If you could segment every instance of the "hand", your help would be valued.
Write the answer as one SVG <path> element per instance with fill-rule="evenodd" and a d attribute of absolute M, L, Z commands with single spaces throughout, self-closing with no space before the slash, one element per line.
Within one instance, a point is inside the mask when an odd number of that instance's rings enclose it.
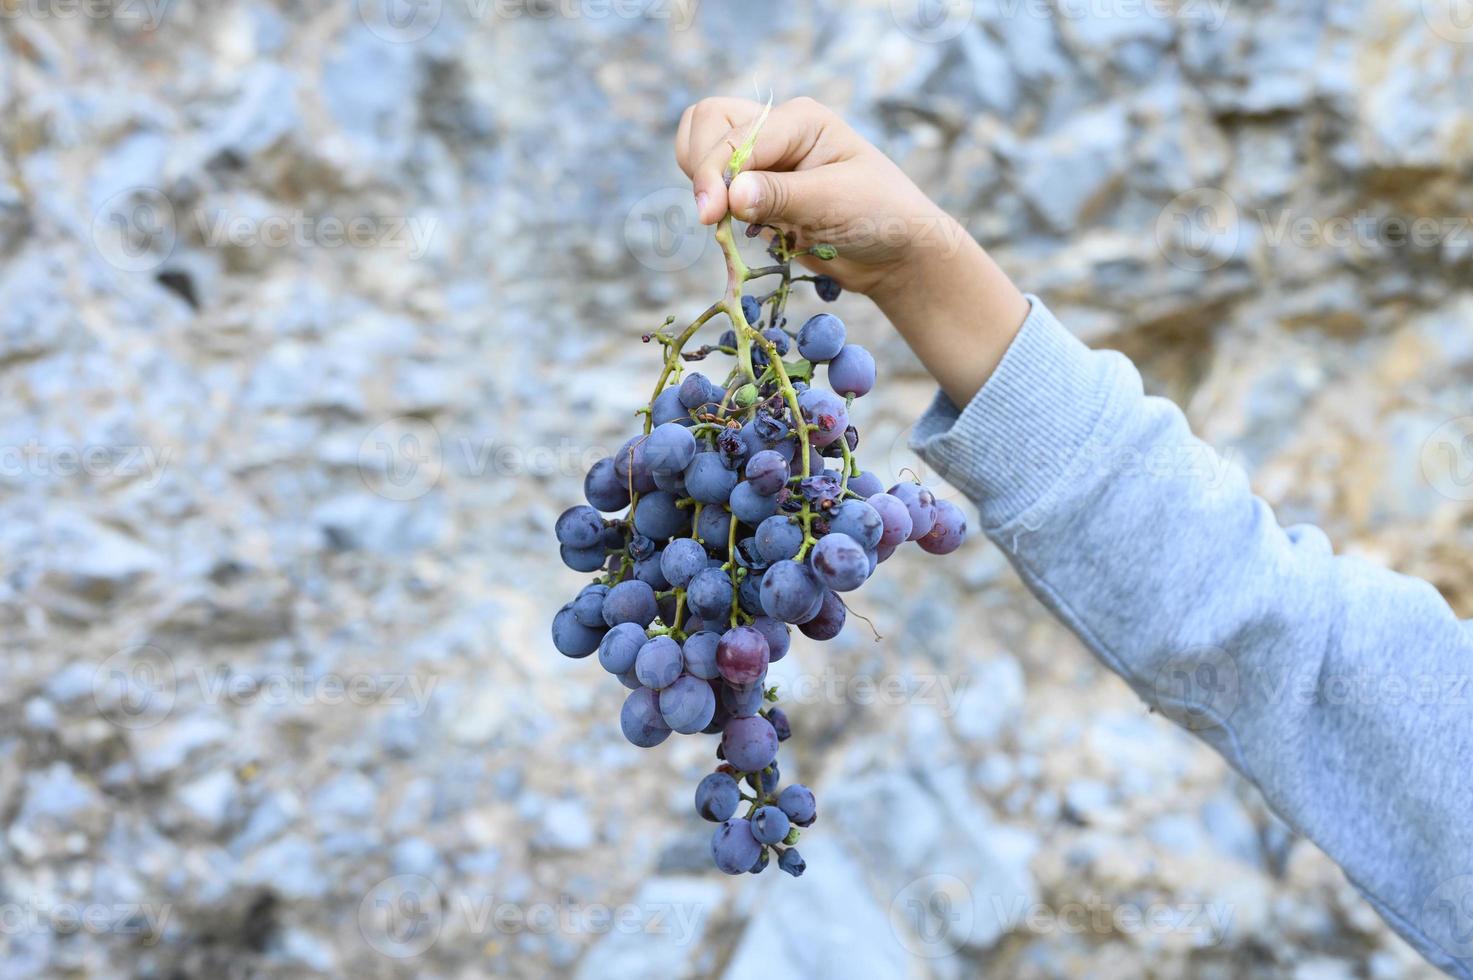
<path fill-rule="evenodd" d="M 893 323 L 955 403 L 965 406 L 990 376 L 1028 314 L 1029 303 L 971 236 L 922 192 L 893 162 L 823 105 L 804 97 L 774 107 L 759 133 L 750 160 L 727 188 L 722 175 L 734 150 L 743 142 L 763 106 L 750 100 L 711 97 L 685 109 L 675 140 L 678 164 L 692 180 L 700 220 L 707 225 L 720 221 L 728 212 L 744 222 L 770 225 L 796 234 L 800 248 L 826 242 L 838 248 L 839 257 L 830 261 L 804 259 L 805 266 L 834 277 L 844 289 L 869 295 Z"/>

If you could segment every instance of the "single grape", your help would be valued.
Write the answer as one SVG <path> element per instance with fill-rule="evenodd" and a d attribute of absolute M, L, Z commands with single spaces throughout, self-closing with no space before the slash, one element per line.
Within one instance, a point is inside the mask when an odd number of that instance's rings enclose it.
<path fill-rule="evenodd" d="M 822 606 L 818 615 L 798 627 L 806 636 L 816 641 L 827 641 L 839 635 L 843 628 L 847 616 L 844 604 L 834 592 L 826 592 L 823 598 Z"/>
<path fill-rule="evenodd" d="M 729 505 L 732 515 L 745 524 L 756 526 L 763 520 L 775 514 L 777 506 L 774 496 L 764 496 L 757 492 L 749 480 L 737 484 L 731 492 Z"/>
<path fill-rule="evenodd" d="M 719 683 L 719 700 L 728 718 L 756 716 L 765 704 L 765 677 L 747 684 L 733 684 L 723 681 Z"/>
<path fill-rule="evenodd" d="M 659 692 L 659 704 L 663 719 L 673 731 L 683 734 L 694 734 L 703 730 L 714 716 L 716 700 L 708 682 L 685 673 Z"/>
<path fill-rule="evenodd" d="M 936 519 L 930 531 L 918 541 L 919 546 L 930 554 L 943 555 L 956 551 L 965 540 L 967 528 L 965 513 L 949 500 L 937 500 L 936 505 Z"/>
<path fill-rule="evenodd" d="M 764 519 L 758 526 L 755 537 L 758 554 L 770 564 L 795 556 L 803 544 L 803 532 L 801 526 L 785 516 L 779 515 Z"/>
<path fill-rule="evenodd" d="M 779 620 L 767 615 L 756 615 L 751 625 L 755 629 L 762 633 L 768 644 L 769 650 L 769 662 L 774 663 L 782 659 L 787 653 L 790 647 L 790 631 L 788 626 Z"/>
<path fill-rule="evenodd" d="M 772 765 L 762 771 L 753 788 L 758 789 L 765 795 L 774 794 L 780 781 L 780 766 L 776 760 Z M 749 776 L 749 785 L 753 780 Z"/>
<path fill-rule="evenodd" d="M 761 580 L 765 572 L 751 571 L 740 580 L 738 591 L 738 604 L 740 609 L 748 615 L 755 617 L 763 614 L 765 610 L 762 605 L 760 592 Z"/>
<path fill-rule="evenodd" d="M 717 632 L 701 630 L 687 635 L 683 649 L 683 653 L 686 670 L 693 675 L 708 681 L 721 677 L 717 664 L 717 650 L 721 635 Z"/>
<path fill-rule="evenodd" d="M 662 571 L 661 562 L 661 553 L 657 551 L 635 561 L 633 570 L 635 578 L 648 584 L 657 591 L 664 591 L 670 588 L 670 584 Z"/>
<path fill-rule="evenodd" d="M 561 653 L 570 658 L 579 659 L 587 656 L 597 649 L 604 634 L 602 630 L 590 628 L 579 622 L 575 615 L 572 605 L 568 604 L 562 607 L 554 617 L 552 624 L 552 636 L 554 645 Z"/>
<path fill-rule="evenodd" d="M 846 332 L 845 326 L 839 318 L 829 313 L 818 313 L 805 322 L 798 332 L 797 341 L 800 354 L 806 359 L 814 363 L 829 361 L 839 353 L 845 344 Z"/>
<path fill-rule="evenodd" d="M 860 397 L 871 391 L 876 383 L 876 363 L 869 351 L 860 345 L 848 344 L 828 364 L 828 378 L 830 386 L 840 395 Z"/>
<path fill-rule="evenodd" d="M 748 325 L 755 326 L 759 324 L 762 314 L 761 305 L 755 296 L 745 295 L 741 299 L 742 314 Z"/>
<path fill-rule="evenodd" d="M 762 632 L 750 626 L 739 626 L 729 630 L 722 635 L 717 651 L 717 667 L 723 677 L 732 684 L 748 684 L 758 680 L 766 669 L 769 662 L 770 652 L 767 641 Z"/>
<path fill-rule="evenodd" d="M 656 489 L 648 462 L 645 447 L 645 437 L 641 435 L 628 440 L 614 456 L 614 472 L 619 481 L 626 489 L 641 494 L 647 493 Z"/>
<path fill-rule="evenodd" d="M 697 786 L 695 794 L 695 807 L 698 814 L 704 819 L 712 822 L 721 823 L 731 818 L 739 807 L 741 799 L 741 790 L 736 780 L 726 773 L 714 772 L 704 777 Z"/>
<path fill-rule="evenodd" d="M 693 498 L 705 504 L 725 504 L 738 480 L 737 474 L 725 465 L 719 452 L 697 452 L 685 472 L 685 480 L 688 491 Z"/>
<path fill-rule="evenodd" d="M 587 627 L 602 630 L 608 628 L 602 617 L 602 603 L 609 590 L 607 585 L 596 583 L 587 586 L 579 592 L 572 604 L 574 616 L 579 623 Z"/>
<path fill-rule="evenodd" d="M 778 740 L 772 725 L 760 715 L 730 718 L 723 729 L 721 746 L 726 759 L 741 772 L 758 772 L 772 763 L 777 754 Z"/>
<path fill-rule="evenodd" d="M 612 587 L 604 600 L 603 611 L 605 622 L 611 627 L 626 623 L 633 623 L 646 628 L 659 613 L 653 589 L 646 583 L 636 580 L 627 580 Z"/>
<path fill-rule="evenodd" d="M 877 563 L 882 563 L 890 558 L 895 552 L 898 546 L 892 546 L 881 544 L 876 552 Z"/>
<path fill-rule="evenodd" d="M 725 467 L 735 473 L 739 473 L 745 462 L 750 450 L 748 436 L 744 434 L 742 429 L 726 427 L 716 437 L 716 451 Z"/>
<path fill-rule="evenodd" d="M 734 557 L 739 567 L 759 573 L 763 571 L 771 564 L 758 551 L 755 536 L 748 536 L 738 541 L 736 553 Z M 756 576 L 760 580 L 760 575 Z"/>
<path fill-rule="evenodd" d="M 842 291 L 837 281 L 832 277 L 820 274 L 815 276 L 813 282 L 816 294 L 825 302 L 833 302 L 838 299 Z"/>
<path fill-rule="evenodd" d="M 727 329 L 720 336 L 718 340 L 718 346 L 722 348 L 733 349 L 736 347 L 737 341 L 735 330 Z"/>
<path fill-rule="evenodd" d="M 810 789 L 800 784 L 794 784 L 785 788 L 777 797 L 777 805 L 788 817 L 790 821 L 800 827 L 810 826 L 816 820 L 816 803 L 814 795 Z"/>
<path fill-rule="evenodd" d="M 779 855 L 778 865 L 781 870 L 796 878 L 802 876 L 806 869 L 806 864 L 796 848 L 788 847 Z"/>
<path fill-rule="evenodd" d="M 632 668 L 626 672 L 617 675 L 618 679 L 623 686 L 631 691 L 645 689 L 639 681 Z"/>
<path fill-rule="evenodd" d="M 644 628 L 634 623 L 623 623 L 608 630 L 601 640 L 598 650 L 600 664 L 609 673 L 620 675 L 632 672 L 639 651 L 648 639 Z"/>
<path fill-rule="evenodd" d="M 602 544 L 586 549 L 575 549 L 565 545 L 559 545 L 560 558 L 566 566 L 575 571 L 586 573 L 596 571 L 604 566 L 607 556 L 607 550 Z"/>
<path fill-rule="evenodd" d="M 761 591 L 761 599 L 767 615 L 788 623 L 799 623 L 816 614 L 816 606 L 821 600 L 821 586 L 807 567 L 793 560 L 783 560 L 775 563 L 764 575 Z"/>
<path fill-rule="evenodd" d="M 614 461 L 612 457 L 607 457 L 596 462 L 585 477 L 584 488 L 585 496 L 591 506 L 600 511 L 608 513 L 619 511 L 627 507 L 630 502 L 628 487 L 615 471 Z"/>
<path fill-rule="evenodd" d="M 847 485 L 848 489 L 862 498 L 868 499 L 874 495 L 884 491 L 884 485 L 874 473 L 866 470 L 861 472 L 859 476 L 850 478 Z"/>
<path fill-rule="evenodd" d="M 773 726 L 780 743 L 791 737 L 791 728 L 789 720 L 782 708 L 774 707 L 767 714 L 768 720 Z"/>
<path fill-rule="evenodd" d="M 687 606 L 702 618 L 715 622 L 724 620 L 731 615 L 732 587 L 727 573 L 717 568 L 708 567 L 693 577 L 687 588 L 686 598 Z"/>
<path fill-rule="evenodd" d="M 815 574 L 821 582 L 829 588 L 839 591 L 851 591 L 858 588 L 867 580 L 869 572 L 868 558 L 863 548 L 846 534 L 831 532 L 819 540 L 812 550 L 812 566 Z"/>
<path fill-rule="evenodd" d="M 754 492 L 766 496 L 774 495 L 786 485 L 791 475 L 788 460 L 783 454 L 771 449 L 765 449 L 752 455 L 746 465 L 745 472 L 749 485 Z"/>
<path fill-rule="evenodd" d="M 670 729 L 660 714 L 658 696 L 653 690 L 642 687 L 631 692 L 626 699 L 620 712 L 620 724 L 626 739 L 636 746 L 647 748 L 660 744 L 670 735 Z"/>
<path fill-rule="evenodd" d="M 777 806 L 761 806 L 754 811 L 750 819 L 752 833 L 756 840 L 762 844 L 773 845 L 781 843 L 788 834 L 790 827 L 790 821 L 786 814 Z"/>
<path fill-rule="evenodd" d="M 847 499 L 831 510 L 828 517 L 829 533 L 841 533 L 850 537 L 864 549 L 869 550 L 875 548 L 880 542 L 884 529 L 883 520 L 877 510 L 865 501 Z"/>
<path fill-rule="evenodd" d="M 667 422 L 654 428 L 645 444 L 646 458 L 653 475 L 682 473 L 696 454 L 696 440 L 688 429 L 675 422 Z"/>
<path fill-rule="evenodd" d="M 651 539 L 637 532 L 629 538 L 628 547 L 630 556 L 637 560 L 653 554 L 658 550 L 656 543 Z M 612 546 L 617 548 L 622 545 L 622 539 Z"/>
<path fill-rule="evenodd" d="M 714 863 L 721 872 L 733 875 L 748 872 L 758 861 L 762 852 L 762 847 L 752 834 L 749 822 L 744 819 L 729 819 L 717 827 L 712 837 L 711 850 Z"/>
<path fill-rule="evenodd" d="M 769 864 L 769 856 L 767 848 L 763 847 L 759 852 L 758 858 L 749 870 L 750 874 L 759 874 L 763 872 Z"/>
<path fill-rule="evenodd" d="M 811 445 L 820 448 L 828 445 L 841 437 L 848 425 L 847 409 L 843 400 L 831 393 L 820 389 L 809 389 L 798 396 L 799 406 L 807 422 L 818 427 L 810 435 Z"/>
<path fill-rule="evenodd" d="M 687 409 L 680 401 L 678 388 L 666 388 L 655 400 L 652 405 L 652 424 L 657 426 L 669 423 L 676 423 L 683 426 L 694 424 Z"/>
<path fill-rule="evenodd" d="M 908 540 L 913 526 L 909 511 L 899 498 L 887 493 L 878 493 L 869 497 L 866 501 L 881 517 L 882 531 L 877 547 L 891 549 Z"/>
<path fill-rule="evenodd" d="M 728 549 L 732 515 L 720 506 L 707 506 L 702 509 L 696 524 L 696 534 L 705 545 L 724 555 Z"/>
<path fill-rule="evenodd" d="M 762 331 L 762 336 L 771 343 L 779 356 L 782 357 L 788 353 L 790 348 L 790 341 L 787 335 L 782 330 L 773 328 Z"/>
<path fill-rule="evenodd" d="M 587 549 L 595 547 L 600 543 L 604 527 L 602 516 L 589 505 L 577 505 L 563 512 L 556 521 L 555 534 L 557 541 L 562 545 L 575 549 Z"/>
<path fill-rule="evenodd" d="M 684 588 L 696 574 L 707 566 L 708 557 L 704 548 L 692 538 L 677 538 L 669 543 L 660 555 L 660 567 L 665 578 L 673 587 Z"/>
<path fill-rule="evenodd" d="M 925 536 L 934 525 L 936 514 L 936 500 L 933 493 L 927 487 L 914 483 L 899 483 L 889 489 L 887 493 L 898 498 L 906 507 L 912 519 L 912 529 L 908 540 L 916 541 Z"/>
<path fill-rule="evenodd" d="M 656 541 L 663 541 L 688 534 L 691 526 L 691 512 L 678 506 L 677 498 L 667 491 L 655 490 L 641 496 L 635 507 L 634 520 L 635 528 L 642 534 Z"/>
<path fill-rule="evenodd" d="M 652 478 L 656 489 L 670 493 L 677 498 L 684 498 L 689 496 L 684 479 L 684 471 L 654 473 Z"/>
<path fill-rule="evenodd" d="M 683 656 L 679 644 L 668 636 L 657 636 L 647 641 L 640 649 L 635 664 L 636 675 L 643 685 L 654 690 L 661 690 L 671 685 L 681 675 L 683 668 Z"/>
<path fill-rule="evenodd" d="M 685 377 L 678 389 L 678 396 L 683 406 L 689 409 L 694 410 L 713 402 L 719 403 L 725 393 L 723 389 L 712 382 L 702 373 L 694 372 Z"/>

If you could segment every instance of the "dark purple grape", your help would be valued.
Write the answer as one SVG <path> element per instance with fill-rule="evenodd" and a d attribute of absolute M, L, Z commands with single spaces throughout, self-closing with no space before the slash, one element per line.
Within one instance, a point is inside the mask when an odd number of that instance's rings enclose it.
<path fill-rule="evenodd" d="M 668 422 L 654 428 L 645 444 L 645 457 L 652 473 L 656 475 L 682 473 L 694 457 L 697 448 L 695 439 L 688 429 L 676 423 Z"/>
<path fill-rule="evenodd" d="M 732 586 L 727 573 L 717 568 L 707 567 L 693 577 L 687 589 L 686 598 L 687 606 L 701 618 L 714 622 L 724 621 L 729 616 L 732 598 Z"/>
<path fill-rule="evenodd" d="M 584 486 L 585 496 L 591 506 L 600 511 L 608 513 L 624 510 L 631 502 L 628 487 L 615 471 L 613 457 L 607 457 L 596 462 L 585 477 Z"/>
<path fill-rule="evenodd" d="M 732 514 L 718 506 L 705 506 L 697 519 L 696 532 L 700 541 L 724 554 L 728 550 Z"/>
<path fill-rule="evenodd" d="M 704 777 L 697 786 L 695 796 L 695 811 L 705 820 L 720 823 L 730 819 L 735 813 L 741 802 L 741 792 L 739 784 L 727 773 L 715 772 Z"/>
<path fill-rule="evenodd" d="M 678 389 L 680 401 L 685 408 L 694 410 L 714 402 L 719 403 L 724 395 L 724 389 L 710 381 L 705 375 L 696 372 L 686 375 Z"/>
<path fill-rule="evenodd" d="M 734 330 L 728 329 L 721 334 L 718 340 L 718 346 L 723 348 L 734 349 L 737 344 L 737 338 Z"/>
<path fill-rule="evenodd" d="M 656 552 L 635 561 L 633 570 L 635 578 L 648 584 L 657 591 L 664 591 L 670 588 L 670 584 L 662 571 L 661 562 L 661 552 Z"/>
<path fill-rule="evenodd" d="M 642 684 L 638 680 L 632 667 L 629 671 L 617 675 L 618 679 L 623 686 L 632 691 L 644 689 Z"/>
<path fill-rule="evenodd" d="M 613 586 L 604 601 L 603 612 L 606 623 L 611 627 L 626 623 L 633 623 L 641 627 L 647 627 L 658 614 L 654 591 L 648 584 L 637 580 L 628 580 Z"/>
<path fill-rule="evenodd" d="M 719 700 L 728 718 L 753 716 L 757 714 L 765 704 L 765 677 L 752 683 L 736 685 L 723 681 L 714 686 L 719 687 L 720 696 Z"/>
<path fill-rule="evenodd" d="M 751 526 L 758 526 L 765 518 L 775 515 L 777 503 L 773 496 L 761 494 L 754 489 L 751 481 L 743 481 L 733 488 L 728 505 L 732 514 L 740 521 Z"/>
<path fill-rule="evenodd" d="M 806 864 L 796 848 L 788 847 L 779 855 L 778 865 L 781 870 L 796 878 L 802 876 L 806 869 Z"/>
<path fill-rule="evenodd" d="M 912 519 L 912 529 L 908 540 L 916 541 L 925 536 L 934 525 L 936 514 L 936 500 L 933 493 L 927 487 L 914 483 L 898 483 L 886 492 L 896 497 L 905 505 Z"/>
<path fill-rule="evenodd" d="M 848 343 L 828 364 L 828 381 L 834 391 L 840 395 L 860 397 L 872 390 L 876 381 L 876 364 L 874 358 L 863 346 Z"/>
<path fill-rule="evenodd" d="M 758 859 L 748 871 L 752 874 L 760 874 L 769 866 L 769 857 L 768 850 L 764 847 L 759 852 Z"/>
<path fill-rule="evenodd" d="M 717 667 L 723 677 L 732 684 L 750 684 L 761 678 L 769 663 L 770 651 L 764 634 L 751 626 L 740 626 L 729 630 L 722 635 L 717 652 Z"/>
<path fill-rule="evenodd" d="M 845 344 L 846 333 L 845 326 L 839 318 L 829 313 L 818 313 L 805 322 L 798 332 L 797 339 L 799 352 L 805 359 L 816 363 L 830 360 L 840 352 Z"/>
<path fill-rule="evenodd" d="M 753 837 L 749 822 L 744 819 L 729 819 L 716 828 L 711 841 L 711 853 L 716 867 L 724 873 L 734 875 L 748 872 L 758 861 L 762 853 L 762 846 Z"/>
<path fill-rule="evenodd" d="M 659 693 L 659 704 L 663 719 L 673 731 L 683 734 L 694 734 L 703 730 L 714 716 L 716 700 L 708 682 L 685 673 Z"/>
<path fill-rule="evenodd" d="M 688 633 L 683 649 L 684 660 L 686 669 L 690 674 L 707 681 L 715 679 L 720 676 L 716 660 L 720 634 L 713 631 L 702 630 Z"/>
<path fill-rule="evenodd" d="M 759 715 L 731 718 L 724 727 L 721 745 L 726 759 L 741 772 L 758 772 L 771 764 L 776 756 L 778 745 L 776 734 L 771 724 Z"/>
<path fill-rule="evenodd" d="M 649 493 L 657 489 L 647 459 L 645 447 L 645 436 L 641 435 L 628 440 L 614 456 L 614 471 L 621 484 L 639 494 Z"/>
<path fill-rule="evenodd" d="M 598 650 L 600 664 L 608 672 L 617 675 L 625 674 L 633 671 L 638 653 L 648 639 L 644 628 L 634 623 L 624 623 L 608 630 L 601 640 Z"/>
<path fill-rule="evenodd" d="M 669 543 L 661 554 L 660 561 L 661 570 L 666 580 L 673 586 L 679 588 L 686 587 L 695 574 L 707 567 L 708 557 L 704 548 L 695 540 L 688 538 L 677 538 Z"/>
<path fill-rule="evenodd" d="M 602 516 L 589 505 L 577 505 L 563 512 L 555 523 L 555 536 L 560 544 L 573 549 L 590 549 L 600 544 L 604 527 Z"/>
<path fill-rule="evenodd" d="M 667 739 L 671 731 L 659 711 L 658 695 L 652 690 L 642 687 L 631 692 L 626 699 L 620 712 L 620 723 L 624 736 L 634 745 L 647 748 L 655 746 Z"/>
<path fill-rule="evenodd" d="M 814 795 L 810 789 L 800 784 L 794 784 L 785 788 L 777 797 L 777 805 L 788 817 L 790 821 L 800 827 L 810 826 L 816 820 L 816 803 Z"/>
<path fill-rule="evenodd" d="M 766 496 L 774 495 L 786 485 L 791 475 L 788 459 L 781 453 L 768 449 L 754 454 L 747 462 L 745 472 L 751 491 Z"/>
<path fill-rule="evenodd" d="M 755 810 L 750 819 L 752 833 L 756 840 L 762 844 L 773 845 L 781 843 L 787 837 L 790 827 L 790 820 L 782 810 L 775 806 L 763 806 Z"/>
<path fill-rule="evenodd" d="M 722 430 L 716 437 L 716 451 L 723 465 L 735 473 L 740 470 L 750 451 L 747 438 L 742 429 L 734 429 L 729 427 Z"/>
<path fill-rule="evenodd" d="M 738 478 L 736 473 L 725 465 L 720 454 L 715 452 L 698 452 L 684 473 L 687 490 L 693 498 L 705 504 L 725 504 Z"/>
<path fill-rule="evenodd" d="M 818 507 L 840 500 L 843 492 L 840 478 L 835 471 L 821 470 L 815 475 L 801 481 L 798 486 L 800 495 L 808 500 L 810 504 Z"/>
<path fill-rule="evenodd" d="M 825 302 L 833 302 L 838 299 L 842 291 L 840 286 L 836 280 L 829 276 L 820 274 L 815 276 L 813 282 L 816 294 Z"/>
<path fill-rule="evenodd" d="M 803 532 L 801 526 L 784 516 L 774 516 L 763 520 L 757 528 L 755 539 L 758 553 L 768 564 L 791 558 L 797 554 L 803 543 Z"/>
<path fill-rule="evenodd" d="M 560 558 L 566 566 L 575 571 L 586 573 L 596 571 L 604 566 L 607 555 L 606 549 L 601 545 L 586 549 L 574 549 L 564 545 L 559 545 Z"/>
<path fill-rule="evenodd" d="M 763 572 L 752 571 L 740 580 L 737 597 L 739 608 L 750 616 L 758 616 L 764 614 L 764 609 L 761 603 L 760 588 Z"/>
<path fill-rule="evenodd" d="M 551 631 L 555 648 L 565 656 L 576 659 L 580 659 L 587 656 L 597 649 L 604 634 L 603 630 L 587 627 L 577 620 L 571 604 L 562 607 L 554 617 Z"/>
<path fill-rule="evenodd" d="M 666 491 L 656 490 L 641 496 L 635 507 L 634 524 L 639 532 L 656 541 L 664 541 L 674 537 L 687 535 L 690 529 L 691 511 L 680 507 L 674 495 Z"/>
<path fill-rule="evenodd" d="M 967 528 L 965 514 L 959 507 L 947 500 L 938 500 L 936 504 L 936 519 L 930 531 L 918 540 L 919 546 L 928 553 L 936 555 L 944 555 L 956 551 L 965 540 Z"/>
<path fill-rule="evenodd" d="M 635 533 L 629 540 L 629 554 L 636 560 L 655 554 L 658 550 L 656 543 L 651 539 L 641 534 Z"/>
<path fill-rule="evenodd" d="M 810 443 L 820 449 L 840 438 L 849 424 L 847 409 L 842 399 L 832 393 L 818 389 L 809 389 L 798 396 L 799 406 L 807 423 L 817 426 L 816 430 L 809 432 Z"/>
<path fill-rule="evenodd" d="M 764 558 L 758 549 L 755 536 L 750 536 L 740 540 L 737 544 L 736 561 L 740 567 L 759 573 L 765 570 L 771 563 Z M 754 577 L 748 575 L 749 579 Z M 756 577 L 760 580 L 760 575 Z"/>
<path fill-rule="evenodd" d="M 764 575 L 761 591 L 761 597 L 764 609 L 769 616 L 787 623 L 798 623 L 810 618 L 816 611 L 816 606 L 821 600 L 822 589 L 812 573 L 806 566 L 791 560 L 783 560 L 775 563 Z"/>
<path fill-rule="evenodd" d="M 790 346 L 790 342 L 788 337 L 782 330 L 773 328 L 762 331 L 762 336 L 770 342 L 780 357 L 785 355 L 789 352 Z"/>
<path fill-rule="evenodd" d="M 661 690 L 671 685 L 683 672 L 683 657 L 680 645 L 668 636 L 658 636 L 648 640 L 641 648 L 635 661 L 635 672 L 642 685 L 655 690 Z"/>
<path fill-rule="evenodd" d="M 827 641 L 839 635 L 843 628 L 846 618 L 846 610 L 842 601 L 834 592 L 826 592 L 819 613 L 814 617 L 798 627 L 808 638 L 819 641 Z"/>
<path fill-rule="evenodd" d="M 862 471 L 859 476 L 850 478 L 847 485 L 848 489 L 862 498 L 867 498 L 884 491 L 884 485 L 876 475 L 869 471 Z"/>
<path fill-rule="evenodd" d="M 760 439 L 768 446 L 774 445 L 788 437 L 791 432 L 791 425 L 788 419 L 785 408 L 776 412 L 763 405 L 758 408 L 753 423 L 754 429 Z"/>
<path fill-rule="evenodd" d="M 675 423 L 685 426 L 691 425 L 692 421 L 686 408 L 680 401 L 678 388 L 667 388 L 657 396 L 652 405 L 652 422 L 654 426 L 670 423 Z"/>
<path fill-rule="evenodd" d="M 860 587 L 868 579 L 869 565 L 865 550 L 849 536 L 842 533 L 832 532 L 819 539 L 812 552 L 812 565 L 814 573 L 824 585 L 837 591 L 851 591 Z"/>
<path fill-rule="evenodd" d="M 877 493 L 867 498 L 867 503 L 880 515 L 882 526 L 882 533 L 877 547 L 891 549 L 908 540 L 913 525 L 909 510 L 899 498 L 887 493 Z"/>
<path fill-rule="evenodd" d="M 774 707 L 767 714 L 768 720 L 772 724 L 780 742 L 785 741 L 791 737 L 791 728 L 789 720 L 781 708 Z"/>
<path fill-rule="evenodd" d="M 761 305 L 755 297 L 746 295 L 741 298 L 742 314 L 748 325 L 755 326 L 760 322 L 762 315 Z"/>
<path fill-rule="evenodd" d="M 752 627 L 762 633 L 768 643 L 769 651 L 769 663 L 774 663 L 782 659 L 787 653 L 790 647 L 790 630 L 786 624 L 768 615 L 758 615 L 753 620 Z"/>
<path fill-rule="evenodd" d="M 865 550 L 871 550 L 879 544 L 884 531 L 883 521 L 878 511 L 865 501 L 846 499 L 828 513 L 827 518 L 830 533 L 841 533 L 850 537 Z"/>
<path fill-rule="evenodd" d="M 610 588 L 606 585 L 596 583 L 587 586 L 579 592 L 572 604 L 574 616 L 579 623 L 587 627 L 602 630 L 608 628 L 602 617 L 602 603 Z"/>

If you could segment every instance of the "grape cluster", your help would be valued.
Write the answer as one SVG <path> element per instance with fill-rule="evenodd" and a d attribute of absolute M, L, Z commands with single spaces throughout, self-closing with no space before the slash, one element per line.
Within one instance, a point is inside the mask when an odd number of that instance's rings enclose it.
<path fill-rule="evenodd" d="M 816 817 L 815 794 L 798 783 L 780 789 L 779 744 L 791 736 L 789 721 L 766 682 L 768 666 L 789 654 L 791 623 L 812 640 L 830 640 L 841 632 L 848 614 L 841 594 L 857 589 L 906 541 L 936 555 L 959 548 L 967 529 L 962 511 L 915 482 L 889 488 L 855 461 L 858 433 L 849 416 L 854 401 L 874 388 L 877 365 L 867 349 L 848 342 L 843 321 L 821 312 L 791 331 L 784 311 L 794 282 L 812 282 L 821 299 L 835 300 L 840 289 L 830 276 L 794 276 L 791 262 L 801 255 L 831 260 L 836 252 L 827 244 L 799 250 L 792 235 L 752 225 L 748 236 L 769 232 L 771 266 L 749 269 L 735 246 L 729 216 L 716 227 L 729 270 L 727 295 L 677 335 L 664 328 L 645 337 L 665 347 L 664 365 L 640 433 L 591 468 L 584 483 L 587 503 L 561 514 L 555 528 L 563 561 L 576 571 L 603 573 L 554 616 L 551 636 L 558 651 L 574 659 L 592 655 L 630 691 L 619 716 L 623 735 L 636 746 L 654 747 L 674 733 L 720 735 L 716 768 L 696 787 L 695 810 L 717 825 L 710 846 L 715 866 L 729 874 L 763 871 L 774 854 L 779 868 L 798 877 L 806 866 L 794 844 Z M 721 353 L 737 361 L 720 383 L 683 367 Z M 698 330 L 721 314 L 732 323 L 716 344 L 685 350 Z M 747 283 L 773 275 L 778 284 L 763 296 L 746 293 Z M 827 365 L 827 388 L 816 385 L 815 366 Z"/>

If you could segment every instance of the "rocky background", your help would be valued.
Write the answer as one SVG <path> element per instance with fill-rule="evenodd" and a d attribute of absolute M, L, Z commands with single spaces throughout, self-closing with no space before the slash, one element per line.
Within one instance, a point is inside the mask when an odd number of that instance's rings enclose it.
<path fill-rule="evenodd" d="M 712 760 L 704 738 L 637 751 L 618 735 L 621 688 L 594 665 L 557 656 L 546 624 L 583 579 L 558 565 L 550 526 L 580 496 L 582 470 L 627 433 L 657 369 L 640 332 L 703 308 L 721 288 L 720 257 L 697 228 L 668 144 L 682 107 L 704 94 L 814 96 L 844 111 L 1091 343 L 1124 350 L 1289 520 L 1321 523 L 1341 547 L 1434 581 L 1464 617 L 1473 614 L 1473 227 L 1473 35 L 1450 2 L 981 0 L 975 4 L 482 0 L 371 3 L 0 0 L 0 636 L 0 976 L 687 977 L 1429 976 L 1317 848 L 1292 834 L 1216 756 L 1137 699 L 1045 614 L 983 538 L 944 561 L 911 551 L 888 565 L 855 603 L 882 639 L 857 623 L 824 649 L 805 642 L 773 674 L 797 704 L 784 774 L 818 788 L 821 820 L 804 838 L 807 876 L 728 880 L 709 868 L 690 793 Z M 861 404 L 862 457 L 886 478 L 911 465 L 904 438 L 932 389 L 865 300 L 844 296 L 836 309 L 882 360 L 882 387 Z"/>

